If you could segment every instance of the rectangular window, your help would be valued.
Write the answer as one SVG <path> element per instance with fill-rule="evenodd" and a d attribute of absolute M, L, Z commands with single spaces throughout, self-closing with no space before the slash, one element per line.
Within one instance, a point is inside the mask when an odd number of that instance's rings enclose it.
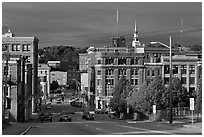
<path fill-rule="evenodd" d="M 137 58 L 131 58 L 131 65 L 135 65 L 138 64 L 138 60 L 140 60 L 136 57 Z"/>
<path fill-rule="evenodd" d="M 98 70 L 97 73 L 97 75 L 101 75 L 101 70 Z"/>
<path fill-rule="evenodd" d="M 154 71 L 153 69 L 152 72 L 152 76 L 155 76 Z"/>
<path fill-rule="evenodd" d="M 30 63 L 31 61 L 30 56 L 27 56 L 27 58 L 26 63 Z"/>
<path fill-rule="evenodd" d="M 170 70 L 169 65 L 164 65 L 164 74 L 169 74 L 170 72 Z"/>
<path fill-rule="evenodd" d="M 195 65 L 189 65 L 189 74 L 195 74 Z"/>
<path fill-rule="evenodd" d="M 99 86 L 103 85 L 101 83 L 102 80 L 101 79 L 97 79 L 97 85 Z"/>
<path fill-rule="evenodd" d="M 138 85 L 138 79 L 131 79 L 131 85 Z"/>
<path fill-rule="evenodd" d="M 181 65 L 181 74 L 186 74 L 187 66 L 185 65 Z"/>
<path fill-rule="evenodd" d="M 181 77 L 181 84 L 186 84 L 186 77 Z"/>
<path fill-rule="evenodd" d="M 106 59 L 105 61 L 106 65 L 113 65 L 114 63 L 114 59 Z"/>
<path fill-rule="evenodd" d="M 118 65 L 126 65 L 126 59 L 118 59 Z"/>
<path fill-rule="evenodd" d="M 16 44 L 12 44 L 12 51 L 16 51 Z"/>
<path fill-rule="evenodd" d="M 106 69 L 106 75 L 113 75 L 114 70 L 112 69 Z"/>
<path fill-rule="evenodd" d="M 17 47 L 16 51 L 20 51 L 21 44 L 20 46 L 19 44 L 15 46 L 17 46 Z"/>
<path fill-rule="evenodd" d="M 195 84 L 195 77 L 189 77 L 189 84 Z"/>
<path fill-rule="evenodd" d="M 166 78 L 165 76 L 164 80 L 164 84 L 169 84 L 169 78 Z"/>
<path fill-rule="evenodd" d="M 126 69 L 119 69 L 119 74 L 117 75 L 126 75 Z"/>
<path fill-rule="evenodd" d="M 131 71 L 131 75 L 133 75 L 137 76 L 138 74 L 138 69 L 132 69 Z"/>
<path fill-rule="evenodd" d="M 114 79 L 106 79 L 106 85 L 114 85 Z"/>
<path fill-rule="evenodd" d="M 28 44 L 27 47 L 27 51 L 31 51 L 31 45 Z"/>
<path fill-rule="evenodd" d="M 97 64 L 101 64 L 101 60 L 97 60 Z"/>
<path fill-rule="evenodd" d="M 150 70 L 147 70 L 147 76 L 150 76 Z"/>
<path fill-rule="evenodd" d="M 173 74 L 178 74 L 178 65 L 173 65 L 173 69 L 172 67 L 173 71 Z"/>

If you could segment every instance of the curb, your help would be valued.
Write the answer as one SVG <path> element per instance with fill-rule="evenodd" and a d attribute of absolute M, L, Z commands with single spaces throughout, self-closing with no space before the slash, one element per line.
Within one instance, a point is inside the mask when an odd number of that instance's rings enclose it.
<path fill-rule="evenodd" d="M 20 135 L 24 135 L 32 128 L 31 124 L 27 129 L 20 134 Z"/>
<path fill-rule="evenodd" d="M 183 125 L 183 127 L 192 128 L 202 129 L 202 127 L 200 127 L 192 125 Z"/>

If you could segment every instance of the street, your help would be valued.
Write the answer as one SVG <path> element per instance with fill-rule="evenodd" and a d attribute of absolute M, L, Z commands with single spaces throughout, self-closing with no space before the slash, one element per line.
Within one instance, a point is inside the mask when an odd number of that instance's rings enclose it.
<path fill-rule="evenodd" d="M 80 112 L 76 112 L 76 113 L 72 115 L 72 122 L 59 122 L 58 119 L 58 113 L 54 113 L 53 116 L 53 122 L 35 123 L 32 124 L 32 128 L 30 128 L 26 135 L 176 135 L 184 135 L 186 134 L 191 135 L 189 134 L 196 135 L 201 135 L 201 133 L 200 129 L 196 129 L 184 128 L 180 125 L 167 124 L 163 123 L 140 122 L 136 122 L 128 123 L 127 120 L 108 119 L 108 117 L 104 115 L 106 114 L 101 115 L 95 114 L 95 119 L 94 121 L 90 120 L 84 120 L 80 117 L 82 117 L 82 113 Z M 58 108 L 63 106 L 63 110 L 65 108 L 70 110 L 71 106 L 70 105 L 66 105 L 66 107 L 61 104 L 54 104 L 52 110 L 53 112 L 56 107 Z"/>

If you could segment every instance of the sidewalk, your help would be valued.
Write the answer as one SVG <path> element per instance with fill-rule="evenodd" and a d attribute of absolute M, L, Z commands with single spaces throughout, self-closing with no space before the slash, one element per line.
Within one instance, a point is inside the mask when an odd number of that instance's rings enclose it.
<path fill-rule="evenodd" d="M 19 135 L 26 131 L 27 129 L 31 127 L 31 123 L 25 122 L 24 123 L 22 122 L 23 123 L 15 122 L 13 123 L 9 123 L 9 125 L 3 129 L 2 130 L 2 135 Z"/>

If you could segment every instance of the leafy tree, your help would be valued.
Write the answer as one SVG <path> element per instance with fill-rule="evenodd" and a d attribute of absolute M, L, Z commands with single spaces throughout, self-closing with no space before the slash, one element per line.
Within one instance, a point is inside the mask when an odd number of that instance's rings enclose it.
<path fill-rule="evenodd" d="M 197 94 L 196 105 L 195 109 L 197 114 L 202 113 L 202 80 L 200 79 L 197 91 Z"/>
<path fill-rule="evenodd" d="M 116 85 L 115 85 L 113 93 L 113 98 L 110 99 L 110 103 L 109 105 L 112 109 L 112 110 L 116 111 L 117 115 L 120 112 L 126 112 L 126 106 L 127 108 L 126 102 L 126 98 L 130 89 L 129 81 L 127 80 L 125 76 L 122 76 Z"/>
<path fill-rule="evenodd" d="M 173 107 L 188 107 L 189 105 L 189 98 L 192 96 L 190 92 L 188 92 L 186 88 L 182 86 L 181 80 L 177 78 L 173 78 L 172 81 L 172 101 Z M 169 90 L 165 90 L 167 91 L 164 93 L 162 98 L 164 99 L 162 100 L 165 107 L 169 107 L 170 102 L 169 101 L 170 95 Z"/>
<path fill-rule="evenodd" d="M 146 112 L 147 112 L 148 105 L 147 107 L 147 101 L 145 97 L 146 97 L 146 91 L 147 87 L 146 83 L 144 83 L 139 90 L 135 88 L 133 88 L 133 89 L 129 94 L 126 100 L 127 100 L 127 103 L 133 110 L 145 113 Z"/>
<path fill-rule="evenodd" d="M 54 89 L 55 91 L 59 86 L 57 81 L 52 81 L 52 83 L 50 85 L 50 90 L 53 90 L 54 93 Z"/>
<path fill-rule="evenodd" d="M 166 89 L 163 81 L 162 78 L 158 77 L 155 77 L 153 80 L 148 86 L 146 92 L 147 90 L 145 97 L 145 98 L 147 102 L 147 106 L 146 110 L 149 112 L 153 111 L 152 110 L 152 106 L 155 105 L 156 105 L 158 109 L 163 109 L 164 107 L 164 106 L 161 100 L 162 100 L 162 96 Z"/>
<path fill-rule="evenodd" d="M 202 46 L 198 44 L 191 46 L 190 49 L 198 53 L 201 53 L 202 51 Z"/>

